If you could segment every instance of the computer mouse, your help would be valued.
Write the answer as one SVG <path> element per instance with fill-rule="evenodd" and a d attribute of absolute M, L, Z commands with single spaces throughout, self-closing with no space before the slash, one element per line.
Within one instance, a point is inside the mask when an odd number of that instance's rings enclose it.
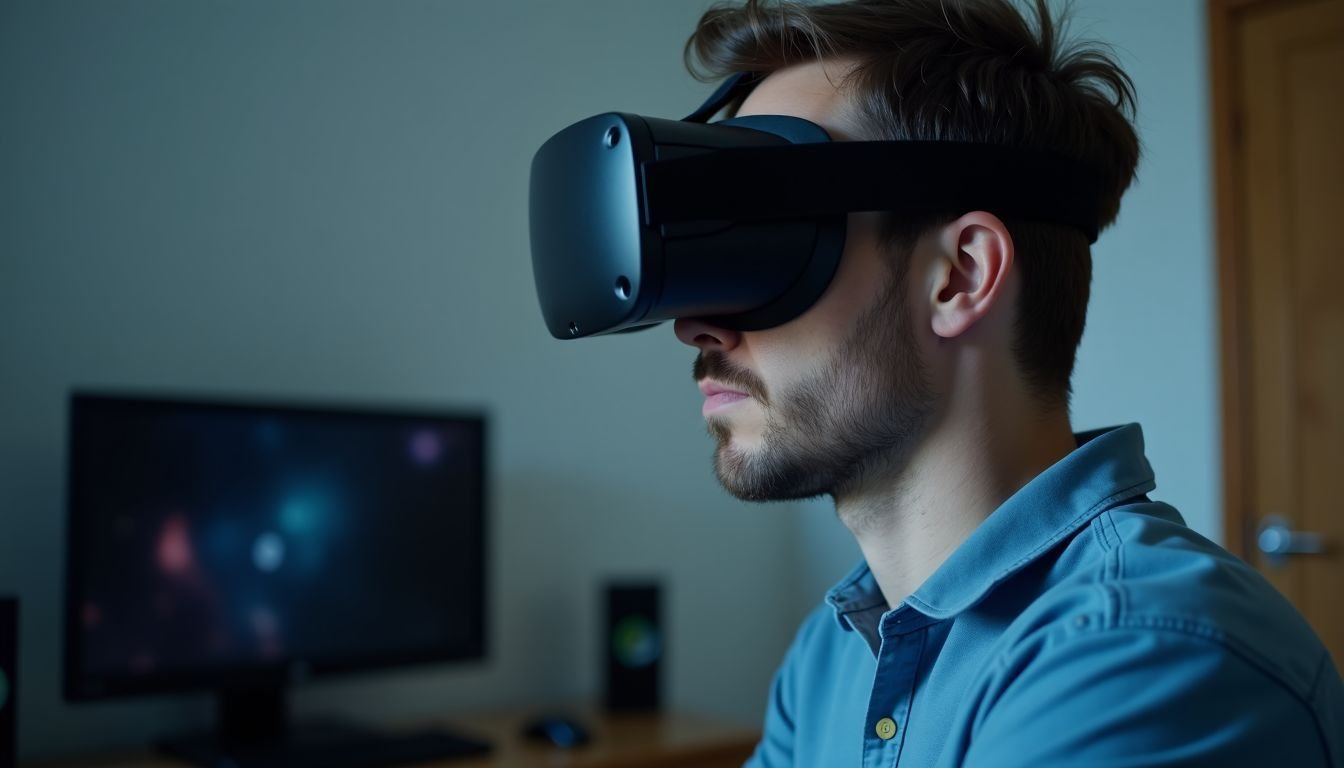
<path fill-rule="evenodd" d="M 591 739 L 587 728 L 570 718 L 563 716 L 543 716 L 530 721 L 524 727 L 524 737 L 531 741 L 543 741 L 560 748 L 570 748 L 584 745 Z"/>

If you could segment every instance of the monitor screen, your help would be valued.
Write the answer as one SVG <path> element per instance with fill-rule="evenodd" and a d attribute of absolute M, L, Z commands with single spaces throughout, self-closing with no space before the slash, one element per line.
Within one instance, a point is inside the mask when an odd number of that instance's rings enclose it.
<path fill-rule="evenodd" d="M 78 393 L 70 398 L 66 638 L 66 693 L 71 699 L 248 684 L 268 679 L 416 662 L 475 659 L 484 655 L 484 424 L 481 416 L 172 400 Z"/>

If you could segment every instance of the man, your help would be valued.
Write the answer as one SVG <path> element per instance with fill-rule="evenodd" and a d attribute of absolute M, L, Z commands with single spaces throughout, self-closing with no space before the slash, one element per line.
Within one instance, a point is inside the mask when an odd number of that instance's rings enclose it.
<path fill-rule="evenodd" d="M 1146 496 L 1155 486 L 1138 424 L 1075 437 L 1068 417 L 1069 383 L 1089 297 L 1090 259 L 1086 237 L 1063 227 L 1001 218 L 992 211 L 958 210 L 914 219 L 892 214 L 850 214 L 845 253 L 828 291 L 805 314 L 772 329 L 742 332 L 697 319 L 676 320 L 677 338 L 699 350 L 693 373 L 706 397 L 703 416 L 718 442 L 713 465 L 722 484 L 738 498 L 765 501 L 830 495 L 865 557 L 802 625 L 771 687 L 763 738 L 750 763 L 757 766 L 1344 765 L 1344 694 L 1337 668 L 1303 619 L 1251 568 L 1185 527 L 1177 511 Z M 1103 225 L 1113 221 L 1138 160 L 1131 81 L 1102 50 L 1064 45 L 1042 0 L 1031 23 L 1007 0 L 857 0 L 832 6 L 748 3 L 716 8 L 705 14 L 686 51 L 707 79 L 741 71 L 768 73 L 736 113 L 794 115 L 821 125 L 836 140 L 956 140 L 1051 148 L 1091 164 L 1104 178 Z"/>

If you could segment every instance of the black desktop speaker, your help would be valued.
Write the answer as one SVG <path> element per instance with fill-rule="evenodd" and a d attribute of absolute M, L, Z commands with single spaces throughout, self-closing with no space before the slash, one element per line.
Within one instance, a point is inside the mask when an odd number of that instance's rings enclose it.
<path fill-rule="evenodd" d="M 17 684 L 18 598 L 0 596 L 0 768 L 14 768 L 17 762 L 16 733 Z"/>
<path fill-rule="evenodd" d="M 608 584 L 606 588 L 606 631 L 603 637 L 606 677 L 606 706 L 611 711 L 653 711 L 660 707 L 660 670 L 665 652 L 665 630 L 660 613 L 660 587 L 656 582 Z"/>

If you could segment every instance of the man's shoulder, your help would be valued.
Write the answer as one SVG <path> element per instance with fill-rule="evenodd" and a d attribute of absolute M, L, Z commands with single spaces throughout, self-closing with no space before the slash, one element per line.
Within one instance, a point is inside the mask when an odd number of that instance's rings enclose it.
<path fill-rule="evenodd" d="M 1075 726 L 1089 744 L 1105 744 L 1104 733 L 1126 733 L 1128 749 L 1150 736 L 1152 750 L 1169 748 L 1166 738 L 1190 741 L 1208 737 L 1212 753 L 1258 764 L 1257 751 L 1276 737 L 1296 739 L 1303 754 L 1334 756 L 1337 765 L 1341 747 L 1339 726 L 1344 710 L 1344 686 L 1328 652 L 1301 614 L 1254 568 L 1184 525 L 1175 511 L 1165 504 L 1145 502 L 1121 506 L 1100 514 L 1042 565 L 1050 571 L 1039 590 L 1002 634 L 986 670 L 980 696 L 982 712 L 997 712 L 999 725 L 1013 730 L 1024 727 L 1013 711 L 1049 710 L 1048 701 L 1071 701 L 1071 711 L 1085 715 Z"/>
<path fill-rule="evenodd" d="M 1116 507 L 1097 516 L 1059 555 L 1054 581 L 1016 621 L 1017 648 L 1029 635 L 1078 635 L 1098 632 L 1163 634 L 1207 649 L 1210 654 L 1232 653 L 1302 698 L 1310 698 L 1324 675 L 1331 675 L 1328 652 L 1300 613 L 1252 566 L 1186 526 L 1174 509 L 1164 503 L 1147 501 Z"/>

